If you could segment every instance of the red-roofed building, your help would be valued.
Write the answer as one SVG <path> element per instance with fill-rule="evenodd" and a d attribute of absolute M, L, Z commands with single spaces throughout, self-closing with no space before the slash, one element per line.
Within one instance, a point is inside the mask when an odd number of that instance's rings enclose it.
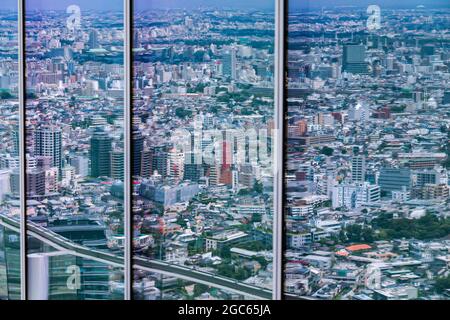
<path fill-rule="evenodd" d="M 366 244 L 360 244 L 356 245 L 352 245 L 345 248 L 348 251 L 353 252 L 357 251 L 368 250 L 372 249 L 372 247 Z"/>

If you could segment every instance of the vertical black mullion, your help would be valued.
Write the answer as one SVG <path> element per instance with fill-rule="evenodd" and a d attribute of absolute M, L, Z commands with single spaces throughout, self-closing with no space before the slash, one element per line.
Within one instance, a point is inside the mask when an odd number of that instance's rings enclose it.
<path fill-rule="evenodd" d="M 134 66 L 134 58 L 133 53 L 134 41 L 134 37 L 133 37 L 135 25 L 134 24 L 134 0 L 129 0 L 129 22 L 130 26 L 129 31 L 129 47 L 127 48 L 130 56 L 130 67 L 129 72 L 130 76 L 129 81 L 129 91 L 128 93 L 130 98 L 129 117 L 130 137 L 129 135 L 130 153 L 130 160 L 128 165 L 129 169 L 129 175 L 130 183 L 129 187 L 130 193 L 130 261 L 130 268 L 129 272 L 131 281 L 130 282 L 130 300 L 134 300 L 133 286 L 134 266 L 134 254 L 133 239 L 134 231 L 133 198 L 133 164 L 134 162 L 132 158 L 134 153 L 133 151 L 134 149 L 132 141 L 133 136 L 133 110 L 134 106 L 133 101 L 133 88 Z"/>
<path fill-rule="evenodd" d="M 288 66 L 287 68 L 288 54 L 288 30 L 289 0 L 284 0 L 284 6 L 282 14 L 283 16 L 283 28 L 282 32 L 283 50 L 282 54 L 283 56 L 282 70 L 283 94 L 282 110 L 283 118 L 283 136 L 288 137 L 287 123 L 286 122 L 288 109 L 287 108 L 287 74 Z M 285 271 L 285 253 L 287 248 L 286 239 L 286 204 L 285 197 L 286 193 L 285 170 L 287 163 L 287 144 L 286 139 L 283 139 L 282 150 L 282 181 L 283 181 L 281 190 L 282 196 L 281 200 L 282 206 L 282 232 L 281 249 L 282 247 L 281 278 L 282 283 L 281 290 L 281 300 L 285 299 L 284 293 Z"/>

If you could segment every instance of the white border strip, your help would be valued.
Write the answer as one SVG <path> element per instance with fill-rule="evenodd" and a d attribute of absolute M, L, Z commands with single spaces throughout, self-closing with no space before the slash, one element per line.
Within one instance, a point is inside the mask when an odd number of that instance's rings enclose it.
<path fill-rule="evenodd" d="M 283 135 L 284 121 L 283 105 L 284 99 L 283 95 L 284 87 L 284 0 L 275 0 L 275 65 L 274 92 L 275 110 L 274 119 L 275 135 L 274 148 L 273 152 L 274 156 L 274 194 L 273 198 L 274 206 L 273 237 L 273 300 L 281 300 L 283 287 L 282 270 L 283 248 L 282 244 L 283 236 L 283 212 L 282 208 L 283 194 L 283 149 L 284 139 Z"/>
<path fill-rule="evenodd" d="M 131 97 L 132 93 L 131 82 L 132 73 L 131 56 L 132 45 L 131 38 L 131 17 L 132 13 L 131 0 L 124 0 L 124 85 L 124 128 L 125 132 L 124 137 L 124 196 L 124 233 L 125 237 L 124 254 L 124 300 L 131 300 L 132 279 L 132 238 L 131 222 L 132 217 L 131 180 L 131 142 L 132 136 L 131 125 L 132 115 L 131 108 L 132 110 Z"/>

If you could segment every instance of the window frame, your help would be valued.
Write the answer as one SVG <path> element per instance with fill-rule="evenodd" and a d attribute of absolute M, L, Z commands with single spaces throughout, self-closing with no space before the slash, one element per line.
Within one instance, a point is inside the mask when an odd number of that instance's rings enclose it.
<path fill-rule="evenodd" d="M 283 254 L 283 213 L 284 135 L 284 78 L 285 52 L 284 48 L 285 34 L 285 9 L 287 0 L 273 0 L 275 7 L 275 29 L 274 41 L 275 45 L 274 64 L 275 73 L 274 82 L 274 130 L 275 134 L 273 172 L 273 248 L 273 263 L 272 300 L 282 300 L 283 282 L 282 272 L 283 266 L 282 260 Z M 132 238 L 132 181 L 131 177 L 132 151 L 132 72 L 133 0 L 123 0 L 124 24 L 124 77 L 125 83 L 124 96 L 124 214 L 125 245 L 124 250 L 124 300 L 132 300 L 133 273 Z M 27 300 L 27 274 L 28 270 L 27 259 L 26 174 L 26 130 L 25 125 L 26 113 L 26 87 L 25 34 L 25 0 L 17 0 L 18 4 L 19 76 L 19 131 L 20 159 L 20 230 L 21 300 Z"/>

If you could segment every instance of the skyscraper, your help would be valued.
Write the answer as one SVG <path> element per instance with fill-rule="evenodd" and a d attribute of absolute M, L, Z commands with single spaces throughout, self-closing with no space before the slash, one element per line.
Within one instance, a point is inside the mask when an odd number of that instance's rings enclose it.
<path fill-rule="evenodd" d="M 148 149 L 144 149 L 141 154 L 141 173 L 140 175 L 145 178 L 148 178 L 152 175 L 153 171 L 153 151 Z"/>
<path fill-rule="evenodd" d="M 60 172 L 62 165 L 62 133 L 61 129 L 53 126 L 48 126 L 36 130 L 34 133 L 34 150 L 35 156 L 47 156 L 51 157 L 52 161 L 52 166 L 57 167 Z"/>
<path fill-rule="evenodd" d="M 110 165 L 111 161 L 112 139 L 106 132 L 100 131 L 95 131 L 91 139 L 90 146 L 91 174 L 92 177 L 111 176 L 111 167 Z"/>
<path fill-rule="evenodd" d="M 235 48 L 231 48 L 230 50 L 225 51 L 222 57 L 223 71 L 223 75 L 227 77 L 231 77 L 232 80 L 235 80 L 237 75 L 237 63 L 236 50 Z"/>
<path fill-rule="evenodd" d="M 137 130 L 134 130 L 132 134 L 132 175 L 135 176 L 140 176 L 141 174 L 142 153 L 144 149 L 144 137 L 143 137 L 141 132 Z"/>
<path fill-rule="evenodd" d="M 166 177 L 167 175 L 167 152 L 163 150 L 156 150 L 153 154 L 152 161 L 152 165 L 153 171 L 157 171 L 162 177 Z"/>
<path fill-rule="evenodd" d="M 188 180 L 194 182 L 198 182 L 200 178 L 203 174 L 203 168 L 202 163 L 197 163 L 196 160 L 200 157 L 194 152 L 186 152 L 184 156 L 185 159 L 184 164 L 184 180 Z"/>
<path fill-rule="evenodd" d="M 343 49 L 343 60 L 342 71 L 351 73 L 356 74 L 368 74 L 368 67 L 365 61 L 366 57 L 366 49 L 364 45 L 345 45 Z"/>
<path fill-rule="evenodd" d="M 98 36 L 98 32 L 95 30 L 91 30 L 89 34 L 89 38 L 88 45 L 90 49 L 95 49 L 99 48 Z"/>

